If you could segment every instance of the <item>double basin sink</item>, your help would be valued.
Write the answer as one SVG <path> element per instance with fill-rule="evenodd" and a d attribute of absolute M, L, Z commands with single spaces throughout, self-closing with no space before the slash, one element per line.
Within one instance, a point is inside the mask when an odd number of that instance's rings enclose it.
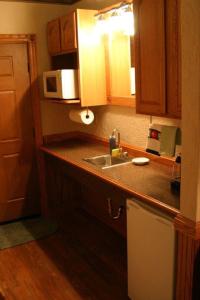
<path fill-rule="evenodd" d="M 83 158 L 83 160 L 92 164 L 103 169 L 112 168 L 110 167 L 118 166 L 123 164 L 127 164 L 131 162 L 132 158 L 126 156 L 120 157 L 113 157 L 109 154 L 105 154 L 105 155 L 96 156 L 85 158 Z"/>

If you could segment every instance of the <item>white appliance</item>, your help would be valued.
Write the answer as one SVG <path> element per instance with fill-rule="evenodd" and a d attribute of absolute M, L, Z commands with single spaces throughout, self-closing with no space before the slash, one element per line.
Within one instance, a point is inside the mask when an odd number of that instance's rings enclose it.
<path fill-rule="evenodd" d="M 48 98 L 69 99 L 75 99 L 79 97 L 78 88 L 78 77 L 77 70 L 73 69 L 61 69 L 63 70 L 48 71 L 44 72 L 43 75 L 43 80 L 44 96 Z"/>
<path fill-rule="evenodd" d="M 131 300 L 170 300 L 174 299 L 175 253 L 175 244 L 176 237 L 172 219 L 158 211 L 142 203 L 135 199 L 127 199 L 127 223 L 128 275 L 128 294 Z"/>
<path fill-rule="evenodd" d="M 132 66 L 130 72 L 130 76 L 131 90 L 131 95 L 135 95 L 136 91 L 135 84 L 135 68 L 133 67 Z"/>

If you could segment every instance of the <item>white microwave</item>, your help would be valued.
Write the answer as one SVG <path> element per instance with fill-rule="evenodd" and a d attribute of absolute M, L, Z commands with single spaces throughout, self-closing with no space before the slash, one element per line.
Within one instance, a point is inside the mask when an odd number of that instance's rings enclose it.
<path fill-rule="evenodd" d="M 44 72 L 43 75 L 43 82 L 44 96 L 48 98 L 67 99 L 76 99 L 79 97 L 78 88 L 78 74 L 77 70 L 73 69 L 61 69 L 63 70 L 48 71 Z"/>

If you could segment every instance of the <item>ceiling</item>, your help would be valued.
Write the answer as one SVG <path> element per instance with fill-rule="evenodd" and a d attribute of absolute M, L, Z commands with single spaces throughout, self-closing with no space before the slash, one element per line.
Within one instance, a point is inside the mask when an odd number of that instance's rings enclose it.
<path fill-rule="evenodd" d="M 33 3 L 43 3 L 56 4 L 73 5 L 73 8 L 80 8 L 97 9 L 101 9 L 107 6 L 120 2 L 120 0 L 3 0 L 4 1 L 18 2 Z M 0 0 L 1 2 L 2 0 Z"/>
<path fill-rule="evenodd" d="M 24 1 L 20 0 L 12 0 L 12 2 L 25 2 L 40 3 L 57 3 L 71 5 L 81 0 L 22 0 Z M 9 1 L 11 0 L 7 0 Z"/>

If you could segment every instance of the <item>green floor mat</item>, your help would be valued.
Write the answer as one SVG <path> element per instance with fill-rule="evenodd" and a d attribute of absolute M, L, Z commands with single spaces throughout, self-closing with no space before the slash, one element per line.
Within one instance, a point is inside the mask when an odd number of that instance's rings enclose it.
<path fill-rule="evenodd" d="M 58 228 L 57 224 L 54 221 L 46 219 L 39 217 L 36 218 L 26 219 L 13 222 L 6 224 L 0 225 L 0 249 L 3 249 L 26 243 L 28 242 L 48 236 L 56 232 Z"/>

